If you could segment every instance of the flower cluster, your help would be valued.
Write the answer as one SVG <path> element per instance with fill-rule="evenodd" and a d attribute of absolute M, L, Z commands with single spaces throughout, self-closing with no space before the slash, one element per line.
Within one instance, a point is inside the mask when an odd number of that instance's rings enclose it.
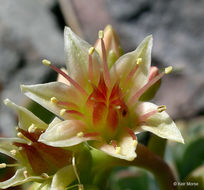
<path fill-rule="evenodd" d="M 22 107 L 16 105 L 8 100 L 5 100 L 5 104 L 16 110 L 19 116 L 19 121 L 17 138 L 7 139 L 1 139 L 0 151 L 8 155 L 17 160 L 19 168 L 14 176 L 7 181 L 0 183 L 1 188 L 18 185 L 31 180 L 46 184 L 51 184 L 52 188 L 62 183 L 64 188 L 75 179 L 74 171 L 72 165 L 72 152 L 66 149 L 85 142 L 91 147 L 102 151 L 111 156 L 130 161 L 136 158 L 136 148 L 138 143 L 136 134 L 144 131 L 148 131 L 160 137 L 183 143 L 183 139 L 175 124 L 166 112 L 166 106 L 162 105 L 158 106 L 152 103 L 146 101 L 152 98 L 154 92 L 163 76 L 171 72 L 172 68 L 171 66 L 159 72 L 158 67 L 151 67 L 152 36 L 146 37 L 139 45 L 136 50 L 123 55 L 119 40 L 115 32 L 111 26 L 107 26 L 104 31 L 99 31 L 99 38 L 93 47 L 73 33 L 71 29 L 66 26 L 64 33 L 66 65 L 67 69 L 59 69 L 46 59 L 42 61 L 44 65 L 48 66 L 59 74 L 58 81 L 45 84 L 33 85 L 20 85 L 24 94 L 50 111 L 54 113 L 57 117 L 48 125 L 39 119 L 29 111 Z M 64 172 L 68 173 L 67 177 L 62 176 Z M 59 183 L 59 175 L 63 179 Z M 1 167 L 6 167 L 6 164 L 1 164 Z"/>

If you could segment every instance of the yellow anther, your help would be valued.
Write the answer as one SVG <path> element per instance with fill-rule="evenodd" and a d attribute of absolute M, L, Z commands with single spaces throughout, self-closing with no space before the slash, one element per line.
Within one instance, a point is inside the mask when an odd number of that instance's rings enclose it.
<path fill-rule="evenodd" d="M 7 164 L 6 166 L 6 163 L 1 163 L 0 165 L 0 169 L 5 168 L 6 168 Z"/>
<path fill-rule="evenodd" d="M 26 169 L 23 173 L 24 177 L 27 178 L 29 177 L 28 171 Z"/>
<path fill-rule="evenodd" d="M 60 115 L 63 116 L 65 114 L 66 110 L 67 109 L 61 109 L 60 111 Z"/>
<path fill-rule="evenodd" d="M 19 138 L 24 138 L 24 135 L 20 132 L 18 132 L 17 135 Z"/>
<path fill-rule="evenodd" d="M 18 147 L 19 152 L 20 151 L 23 150 L 23 147 Z"/>
<path fill-rule="evenodd" d="M 8 105 L 10 101 L 9 99 L 5 99 L 4 102 L 5 105 Z"/>
<path fill-rule="evenodd" d="M 79 132 L 78 134 L 77 132 L 77 137 L 83 137 L 84 135 L 84 133 L 83 132 Z"/>
<path fill-rule="evenodd" d="M 137 145 L 137 141 L 135 140 L 133 140 L 133 146 L 136 147 Z"/>
<path fill-rule="evenodd" d="M 37 127 L 36 128 L 34 124 L 30 124 L 32 125 L 28 128 L 28 132 L 30 133 L 34 133 L 36 131 Z"/>
<path fill-rule="evenodd" d="M 53 104 L 57 103 L 57 98 L 56 97 L 52 97 L 50 100 L 52 104 L 53 102 Z"/>
<path fill-rule="evenodd" d="M 138 58 L 137 60 L 137 64 L 140 65 L 142 62 L 142 58 Z"/>
<path fill-rule="evenodd" d="M 104 35 L 104 31 L 103 30 L 99 30 L 98 35 L 99 39 L 103 39 Z"/>
<path fill-rule="evenodd" d="M 171 66 L 167 67 L 165 69 L 165 74 L 167 74 L 171 73 L 171 72 L 173 69 L 173 67 Z"/>
<path fill-rule="evenodd" d="M 49 176 L 47 173 L 43 173 L 42 172 L 41 177 L 46 179 L 50 177 Z"/>
<path fill-rule="evenodd" d="M 89 48 L 89 55 L 92 55 L 95 49 L 96 48 L 93 47 Z"/>
<path fill-rule="evenodd" d="M 51 65 L 51 62 L 49 60 L 45 59 L 44 60 L 43 58 L 42 63 L 47 66 Z"/>
<path fill-rule="evenodd" d="M 15 156 L 17 152 L 15 149 L 14 149 L 10 151 L 11 154 Z"/>
<path fill-rule="evenodd" d="M 120 154 L 121 150 L 121 148 L 120 147 L 116 147 L 116 153 L 119 154 Z"/>
<path fill-rule="evenodd" d="M 165 105 L 160 105 L 162 106 L 158 106 L 157 109 L 159 113 L 163 112 L 164 111 L 167 109 Z"/>
<path fill-rule="evenodd" d="M 116 109 L 121 109 L 121 106 L 115 106 Z"/>

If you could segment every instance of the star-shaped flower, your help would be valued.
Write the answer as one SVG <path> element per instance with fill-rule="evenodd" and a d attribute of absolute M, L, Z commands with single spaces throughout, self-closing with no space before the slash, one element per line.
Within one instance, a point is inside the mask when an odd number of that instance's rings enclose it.
<path fill-rule="evenodd" d="M 59 69 L 46 60 L 42 60 L 44 64 L 50 67 L 61 75 L 60 81 L 36 85 L 22 85 L 21 89 L 27 96 L 43 106 L 58 116 L 63 119 L 63 121 L 48 127 L 44 133 L 40 136 L 39 141 L 51 146 L 58 147 L 67 147 L 79 144 L 85 141 L 89 141 L 91 146 L 101 150 L 112 156 L 132 161 L 136 156 L 135 150 L 137 145 L 137 139 L 135 134 L 144 131 L 149 131 L 160 137 L 169 139 L 183 143 L 183 139 L 175 124 L 165 111 L 166 107 L 157 105 L 147 102 L 141 102 L 142 96 L 166 74 L 170 73 L 173 67 L 168 67 L 158 74 L 158 69 L 150 66 L 151 62 L 152 36 L 147 36 L 135 50 L 121 56 L 121 50 L 118 39 L 112 27 L 108 26 L 104 32 L 99 30 L 99 38 L 94 48 L 86 42 L 73 33 L 70 28 L 66 27 L 64 32 L 65 46 L 65 52 L 67 71 Z"/>
<path fill-rule="evenodd" d="M 0 138 L 0 152 L 7 155 L 15 160 L 16 162 L 15 164 L 11 164 L 1 163 L 0 168 L 11 167 L 17 167 L 16 173 L 9 179 L 0 183 L 0 188 L 4 189 L 15 186 L 20 185 L 24 183 L 32 181 L 36 182 L 41 183 L 41 187 L 48 185 L 50 189 L 65 189 L 67 185 L 74 181 L 76 177 L 73 169 L 72 162 L 72 152 L 59 148 L 46 145 L 38 141 L 39 136 L 44 133 L 48 125 L 35 116 L 33 113 L 22 107 L 17 105 L 10 101 L 11 100 L 5 99 L 5 104 L 13 109 L 18 113 L 19 121 L 17 129 L 18 133 L 16 138 Z M 51 127 L 62 121 L 57 118 L 55 118 L 52 123 L 48 126 Z"/>

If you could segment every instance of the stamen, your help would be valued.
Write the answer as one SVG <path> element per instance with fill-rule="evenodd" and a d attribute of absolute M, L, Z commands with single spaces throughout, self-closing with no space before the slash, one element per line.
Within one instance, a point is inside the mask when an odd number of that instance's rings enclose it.
<path fill-rule="evenodd" d="M 111 84 L 110 75 L 107 62 L 106 51 L 104 41 L 103 42 L 104 33 L 103 31 L 99 31 L 99 35 L 98 33 L 99 38 L 101 41 L 101 46 L 102 52 L 103 62 L 104 78 L 107 86 L 110 88 Z"/>
<path fill-rule="evenodd" d="M 75 81 L 73 79 L 60 69 L 53 65 L 52 65 L 50 61 L 44 59 L 42 62 L 43 64 L 50 67 L 58 73 L 60 74 L 65 78 L 78 90 L 83 94 L 87 96 L 88 96 L 87 92 Z"/>
<path fill-rule="evenodd" d="M 29 134 L 30 133 L 34 133 L 36 131 L 37 127 L 36 128 L 34 124 L 32 124 L 28 129 Z"/>
<path fill-rule="evenodd" d="M 84 133 L 83 132 L 79 132 L 78 134 L 77 132 L 77 137 L 83 137 L 84 135 Z"/>
<path fill-rule="evenodd" d="M 93 77 L 93 68 L 92 55 L 95 49 L 96 48 L 92 47 L 89 49 L 89 64 L 88 68 L 89 72 L 89 80 L 92 81 Z"/>
<path fill-rule="evenodd" d="M 61 109 L 60 112 L 60 116 L 63 116 L 65 114 L 66 110 L 67 109 Z"/>
<path fill-rule="evenodd" d="M 84 186 L 81 184 L 78 185 L 78 190 L 84 190 Z"/>
<path fill-rule="evenodd" d="M 41 177 L 47 179 L 51 177 L 47 174 L 47 173 L 43 173 L 42 172 Z"/>
<path fill-rule="evenodd" d="M 14 156 L 16 155 L 17 151 L 14 149 L 9 152 Z"/>
<path fill-rule="evenodd" d="M 7 164 L 5 163 L 1 163 L 0 165 L 0 169 L 8 167 L 7 166 Z"/>
<path fill-rule="evenodd" d="M 125 84 L 127 84 L 132 77 L 133 77 L 139 66 L 142 62 L 142 58 L 138 58 L 137 61 L 136 65 L 135 66 L 129 73 L 125 81 Z"/>
<path fill-rule="evenodd" d="M 74 110 L 66 110 L 66 113 L 70 114 L 74 114 L 80 116 L 80 117 L 84 117 L 84 113 L 83 115 L 81 112 Z"/>
<path fill-rule="evenodd" d="M 81 184 L 81 182 L 78 174 L 76 165 L 75 160 L 75 155 L 73 152 L 72 159 L 72 163 L 74 171 L 75 174 L 79 184 Z"/>
<path fill-rule="evenodd" d="M 57 104 L 60 105 L 68 107 L 72 107 L 78 109 L 78 106 L 75 104 L 71 102 L 68 102 L 58 101 Z"/>
<path fill-rule="evenodd" d="M 165 68 L 165 71 L 160 73 L 160 74 L 156 76 L 145 85 L 139 90 L 134 94 L 136 95 L 134 95 L 129 99 L 128 103 L 130 104 L 134 103 L 137 99 L 139 99 L 142 94 L 149 88 L 158 81 L 165 75 L 163 74 L 169 74 L 172 70 L 172 66 Z"/>
<path fill-rule="evenodd" d="M 129 128 L 127 128 L 127 130 L 129 134 L 132 138 L 134 140 L 136 140 L 137 139 L 135 134 L 133 130 Z"/>
<path fill-rule="evenodd" d="M 153 115 L 159 112 L 158 111 L 157 109 L 152 111 L 151 111 L 143 115 L 138 118 L 139 122 L 143 122 L 144 121 Z"/>
<path fill-rule="evenodd" d="M 158 106 L 157 111 L 160 113 L 166 110 L 167 109 L 165 105 L 160 105 L 162 106 Z"/>
<path fill-rule="evenodd" d="M 24 177 L 27 178 L 29 177 L 28 171 L 26 169 L 23 173 Z"/>
<path fill-rule="evenodd" d="M 23 139 L 27 141 L 28 141 L 29 144 L 32 144 L 32 141 L 25 136 L 20 132 L 18 132 L 17 135 L 18 137 Z"/>
<path fill-rule="evenodd" d="M 57 98 L 55 97 L 53 97 L 50 99 L 51 103 L 56 104 L 57 102 Z"/>
<path fill-rule="evenodd" d="M 116 153 L 119 154 L 121 153 L 121 148 L 120 147 L 116 147 Z"/>
<path fill-rule="evenodd" d="M 136 147 L 138 143 L 137 140 L 133 140 L 133 146 Z"/>

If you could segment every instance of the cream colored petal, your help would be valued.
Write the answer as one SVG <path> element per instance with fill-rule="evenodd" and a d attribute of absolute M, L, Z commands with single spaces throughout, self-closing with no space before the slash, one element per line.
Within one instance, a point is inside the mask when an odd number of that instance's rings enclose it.
<path fill-rule="evenodd" d="M 22 92 L 27 96 L 47 109 L 60 117 L 64 118 L 60 114 L 60 110 L 63 108 L 58 106 L 56 104 L 51 102 L 51 98 L 53 97 L 57 98 L 58 101 L 65 101 L 73 102 L 75 103 L 80 101 L 80 100 L 78 92 L 75 88 L 71 87 L 59 82 L 52 82 L 50 83 L 34 85 L 21 85 Z"/>
<path fill-rule="evenodd" d="M 111 156 L 126 160 L 131 161 L 135 159 L 136 157 L 136 152 L 135 152 L 137 144 L 137 141 L 132 139 L 132 137 L 128 134 L 123 136 L 122 136 L 118 142 L 117 146 L 119 146 L 115 149 L 112 145 L 105 143 L 95 143 L 94 147 L 110 155 Z"/>
<path fill-rule="evenodd" d="M 83 134 L 80 132 L 84 132 L 85 131 L 85 127 L 83 123 L 79 121 L 75 120 L 67 120 L 60 123 L 56 124 L 56 126 L 49 126 L 47 130 L 40 136 L 39 141 L 45 144 L 56 147 L 67 147 L 75 145 L 88 140 L 92 140 L 94 138 L 85 138 L 78 134 Z"/>
<path fill-rule="evenodd" d="M 126 54 L 120 57 L 115 63 L 111 69 L 112 80 L 115 81 L 119 79 L 120 79 L 121 83 L 121 87 L 125 88 L 128 87 L 131 89 L 132 93 L 135 92 L 146 84 L 148 80 L 150 70 L 151 60 L 152 39 L 151 35 L 145 38 L 139 45 L 135 51 Z M 141 64 L 138 65 L 138 69 L 137 70 L 133 76 L 132 79 L 127 82 L 125 82 L 128 75 L 135 66 L 136 66 L 138 57 L 142 59 Z"/>
<path fill-rule="evenodd" d="M 2 189 L 6 189 L 10 187 L 12 187 L 23 184 L 24 183 L 31 181 L 36 181 L 43 180 L 43 178 L 42 177 L 34 176 L 30 176 L 26 178 L 25 179 L 24 172 L 27 169 L 25 168 L 21 168 L 19 169 L 18 169 L 14 175 L 14 176 L 7 180 L 2 182 L 0 182 L 0 188 Z"/>
<path fill-rule="evenodd" d="M 69 27 L 65 27 L 64 33 L 65 49 L 65 55 L 67 70 L 70 77 L 71 77 L 82 86 L 86 88 L 88 84 L 88 78 L 89 52 L 89 48 L 92 46 L 87 43 L 87 42 L 83 40 L 74 33 L 73 32 Z M 93 81 L 98 81 L 100 74 L 100 69 L 101 63 L 100 58 L 97 52 L 95 50 L 92 55 L 93 59 L 93 70 L 94 76 Z"/>
<path fill-rule="evenodd" d="M 65 190 L 67 186 L 73 182 L 76 177 L 75 173 L 74 172 L 73 166 L 71 165 L 69 165 L 65 167 L 56 172 L 56 173 L 53 177 L 50 190 Z"/>
<path fill-rule="evenodd" d="M 16 111 L 18 115 L 18 126 L 24 130 L 28 130 L 29 127 L 33 124 L 38 128 L 45 129 L 49 126 L 37 117 L 31 112 L 25 108 L 21 106 L 19 106 L 14 103 L 8 99 L 5 100 L 4 101 L 5 105 L 6 105 Z"/>
<path fill-rule="evenodd" d="M 141 125 L 140 128 L 146 131 L 152 132 L 154 134 L 160 137 L 175 141 L 182 143 L 184 143 L 183 137 L 182 136 L 179 130 L 176 125 L 170 117 L 164 110 L 163 112 L 154 114 L 145 121 L 145 124 Z M 142 115 L 151 111 L 157 109 L 158 106 L 152 103 L 146 102 L 142 103 L 140 103 L 136 109 L 136 113 L 139 115 Z"/>

